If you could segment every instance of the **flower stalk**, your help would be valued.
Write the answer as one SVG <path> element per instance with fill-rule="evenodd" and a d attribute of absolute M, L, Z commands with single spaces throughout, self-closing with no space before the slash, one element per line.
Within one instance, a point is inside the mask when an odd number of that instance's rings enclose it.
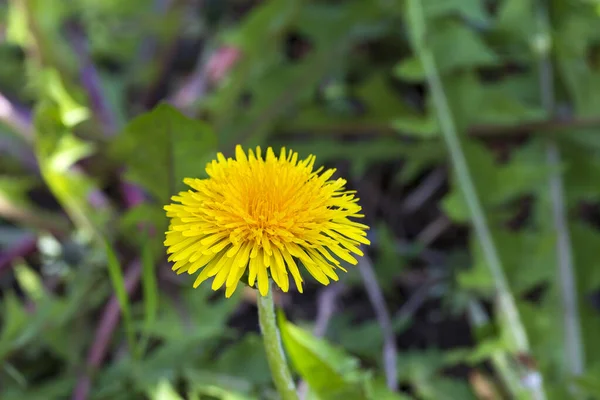
<path fill-rule="evenodd" d="M 298 400 L 295 384 L 290 372 L 283 349 L 275 315 L 273 298 L 272 293 L 272 286 L 269 279 L 269 287 L 267 295 L 263 297 L 257 290 L 257 302 L 260 328 L 262 333 L 265 350 L 272 377 L 276 388 L 282 400 Z"/>

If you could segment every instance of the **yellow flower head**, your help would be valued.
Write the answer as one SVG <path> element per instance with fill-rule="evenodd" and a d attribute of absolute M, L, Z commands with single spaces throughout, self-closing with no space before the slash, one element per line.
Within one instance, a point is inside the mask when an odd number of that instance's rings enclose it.
<path fill-rule="evenodd" d="M 256 282 L 261 295 L 267 295 L 269 275 L 285 293 L 289 288 L 288 271 L 292 276 L 298 289 L 302 293 L 302 277 L 297 264 L 298 260 L 317 281 L 327 286 L 331 280 L 338 280 L 335 269 L 346 271 L 341 265 L 340 259 L 354 265 L 358 262 L 351 254 L 363 255 L 359 244 L 370 244 L 365 231 L 368 226 L 349 220 L 353 217 L 363 217 L 353 191 L 344 191 L 345 179 L 329 180 L 336 170 L 332 169 L 324 171 L 322 167 L 313 172 L 314 155 L 299 161 L 297 153 L 282 149 L 278 158 L 270 147 L 263 156 L 259 147 L 247 155 L 238 144 L 235 159 L 225 157 L 220 153 L 206 168 L 208 179 L 185 178 L 184 182 L 193 189 L 172 197 L 174 204 L 164 206 L 171 223 L 164 244 L 168 247 L 169 261 L 174 261 L 173 271 L 191 274 L 201 271 L 194 283 L 194 288 L 213 275 L 212 289 L 217 290 L 225 284 L 227 297 L 231 296 L 247 271 L 247 283 L 252 287 Z"/>

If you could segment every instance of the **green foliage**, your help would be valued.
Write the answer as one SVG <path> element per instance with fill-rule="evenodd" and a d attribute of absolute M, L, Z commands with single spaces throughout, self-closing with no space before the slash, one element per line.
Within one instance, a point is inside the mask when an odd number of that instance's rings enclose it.
<path fill-rule="evenodd" d="M 309 398 L 315 400 L 353 399 L 362 400 L 384 399 L 389 400 L 401 400 L 406 397 L 390 391 L 378 380 L 374 379 L 371 373 L 361 369 L 358 360 L 340 348 L 333 346 L 323 339 L 315 337 L 310 333 L 286 320 L 284 315 L 280 312 L 278 319 L 282 342 L 290 358 L 290 361 L 301 377 L 308 383 L 310 390 Z"/>
<path fill-rule="evenodd" d="M 324 400 L 340 398 L 357 399 L 367 399 L 364 386 L 367 376 L 358 369 L 358 360 L 346 354 L 341 350 L 328 345 L 325 341 L 314 337 L 309 333 L 287 321 L 281 313 L 278 318 L 282 341 L 293 365 L 298 372 L 307 382 L 316 395 Z"/>
<path fill-rule="evenodd" d="M 161 104 L 153 110 L 134 119 L 126 126 L 121 134 L 112 144 L 112 148 L 115 158 L 128 165 L 127 176 L 131 181 L 139 184 L 146 189 L 161 203 L 166 203 L 170 196 L 184 188 L 183 179 L 187 177 L 193 177 L 200 176 L 211 156 L 216 143 L 215 137 L 208 125 L 186 117 L 172 107 L 166 104 Z"/>
<path fill-rule="evenodd" d="M 89 399 L 224 400 L 276 400 L 251 300 L 242 289 L 227 301 L 203 287 L 192 291 L 190 275 L 175 276 L 164 259 L 163 233 L 167 228 L 163 207 L 176 192 L 186 189 L 183 177 L 204 177 L 206 164 L 219 151 L 231 156 L 235 144 L 287 147 L 336 169 L 359 193 L 373 244 L 368 249 L 396 334 L 399 392 L 390 392 L 385 381 L 384 336 L 357 269 L 340 277 L 344 286 L 323 339 L 305 329 L 323 307 L 311 283 L 301 299 L 297 293 L 281 295 L 290 321 L 280 318 L 282 341 L 296 373 L 311 387 L 305 399 L 480 399 L 486 387 L 510 398 L 533 398 L 520 380 L 530 373 L 539 373 L 547 399 L 573 399 L 570 384 L 579 389 L 580 398 L 600 398 L 599 292 L 600 286 L 598 207 L 600 200 L 600 142 L 597 131 L 600 106 L 600 11 L 597 1 L 469 0 L 276 1 L 204 2 L 161 1 L 21 0 L 0 4 L 0 24 L 5 31 L 0 47 L 0 374 L 0 399 L 68 399 L 87 372 L 91 380 Z M 497 281 L 473 227 L 473 210 L 465 198 L 442 135 L 447 127 L 431 88 L 432 77 L 419 55 L 424 46 L 431 54 L 484 216 L 516 309 L 528 339 L 527 354 L 515 354 L 507 334 L 515 329 L 498 312 Z M 557 252 L 559 235 L 568 234 L 584 358 L 583 373 L 575 378 L 570 369 L 565 323 L 564 262 Z M 97 366 L 88 365 L 108 299 L 116 293 L 120 309 Z M 240 55 L 221 80 L 214 79 L 207 62 L 223 44 L 235 48 Z M 123 265 L 140 264 L 140 280 L 130 295 L 125 292 Z M 421 4 L 426 25 L 418 24 L 407 5 Z M 559 175 L 564 190 L 558 202 L 549 182 Z M 404 200 L 416 192 L 419 203 L 415 210 L 405 211 Z M 484 372 L 490 378 L 483 389 L 471 378 Z M 549 162 L 548 144 L 558 147 L 559 161 Z M 427 181 L 433 170 L 447 173 L 440 183 Z M 556 208 L 566 219 L 566 227 L 557 227 Z M 191 97 L 184 114 L 173 105 Z"/>

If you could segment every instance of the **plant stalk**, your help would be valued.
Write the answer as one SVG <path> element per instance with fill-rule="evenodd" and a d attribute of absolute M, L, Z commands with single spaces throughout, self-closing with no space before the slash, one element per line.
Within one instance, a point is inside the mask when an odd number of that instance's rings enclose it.
<path fill-rule="evenodd" d="M 574 376 L 581 376 L 585 371 L 585 352 L 581 330 L 581 320 L 579 311 L 576 272 L 571 241 L 565 192 L 562 172 L 559 168 L 562 163 L 561 152 L 556 139 L 549 137 L 546 144 L 546 155 L 547 165 L 554 170 L 549 177 L 549 182 L 551 205 L 556 236 L 556 250 L 558 273 L 558 285 L 560 290 L 564 331 L 563 338 L 564 342 L 565 362 L 568 372 Z M 548 13 L 548 6 L 543 2 L 538 2 L 537 9 L 539 28 L 537 46 L 533 46 L 534 51 L 539 58 L 540 94 L 543 106 L 549 117 L 557 117 L 556 98 L 554 84 L 554 67 L 552 61 L 552 44 L 551 23 Z"/>
<path fill-rule="evenodd" d="M 527 335 L 505 275 L 497 249 L 470 172 L 465 155 L 462 148 L 456 126 L 433 54 L 426 41 L 427 26 L 421 0 L 408 0 L 408 19 L 413 47 L 423 66 L 443 136 L 447 146 L 452 164 L 456 173 L 457 181 L 468 206 L 476 235 L 482 250 L 487 265 L 495 283 L 498 311 L 511 341 L 512 349 L 517 352 L 530 354 L 530 348 Z M 546 395 L 542 386 L 537 384 L 529 387 L 532 397 L 536 399 L 545 399 Z"/>
<path fill-rule="evenodd" d="M 298 400 L 295 384 L 288 366 L 282 345 L 279 330 L 277 325 L 271 283 L 269 280 L 269 287 L 268 294 L 263 297 L 257 290 L 257 302 L 260 328 L 263 336 L 263 340 L 269 366 L 275 386 L 282 400 Z"/>

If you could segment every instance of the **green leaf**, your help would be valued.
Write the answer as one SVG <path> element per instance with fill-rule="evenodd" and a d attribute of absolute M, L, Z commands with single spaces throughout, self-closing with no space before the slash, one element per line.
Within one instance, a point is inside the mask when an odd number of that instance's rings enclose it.
<path fill-rule="evenodd" d="M 497 230 L 493 232 L 495 242 L 498 247 L 507 278 L 514 293 L 518 296 L 541 284 L 552 281 L 556 270 L 555 235 L 553 231 L 528 231 L 524 230 L 519 232 Z M 476 243 L 472 243 L 471 248 L 473 253 L 474 263 L 470 270 L 460 273 L 458 279 L 462 287 L 466 289 L 493 289 L 493 282 L 480 248 Z"/>
<path fill-rule="evenodd" d="M 209 126 L 202 122 L 188 118 L 171 106 L 166 104 L 161 104 L 152 110 L 133 119 L 125 128 L 121 134 L 112 144 L 112 154 L 127 166 L 127 178 L 147 189 L 159 202 L 167 202 L 170 196 L 184 188 L 183 179 L 187 177 L 203 177 L 206 165 L 216 146 L 216 138 Z"/>
<path fill-rule="evenodd" d="M 399 117 L 393 121 L 392 126 L 399 132 L 404 135 L 408 135 L 425 138 L 435 137 L 439 135 L 439 128 L 437 119 L 430 114 L 422 115 L 413 114 Z"/>
<path fill-rule="evenodd" d="M 373 379 L 368 382 L 368 400 L 410 400 L 411 398 L 405 395 L 399 393 L 393 392 L 388 389 L 383 379 Z"/>
<path fill-rule="evenodd" d="M 220 356 L 213 366 L 214 372 L 225 374 L 244 379 L 257 385 L 271 384 L 272 380 L 269 369 L 261 337 L 254 334 L 246 334 L 241 340 L 226 349 Z"/>
<path fill-rule="evenodd" d="M 600 342 L 596 339 L 600 330 L 600 314 L 598 311 L 598 289 L 600 286 L 600 261 L 597 256 L 600 245 L 600 235 L 597 229 L 578 223 L 571 223 L 570 227 L 571 241 L 573 247 L 574 257 L 574 263 L 577 267 L 576 271 L 576 285 L 579 302 L 579 308 L 582 334 L 584 343 L 586 364 L 590 365 L 600 360 Z"/>
<path fill-rule="evenodd" d="M 569 206 L 576 206 L 582 201 L 589 201 L 593 202 L 600 199 L 600 185 L 596 184 L 597 178 L 600 173 L 600 153 L 599 149 L 577 143 L 572 140 L 566 139 L 559 139 L 562 165 L 560 167 L 564 170 L 563 175 L 565 190 L 566 201 Z M 572 133 L 577 135 L 577 132 Z"/>
<path fill-rule="evenodd" d="M 215 373 L 210 371 L 187 368 L 183 374 L 188 381 L 191 388 L 190 393 L 191 393 L 190 400 L 194 398 L 205 399 L 200 395 L 207 395 L 216 396 L 220 399 L 227 400 L 257 400 L 255 396 L 249 395 L 254 391 L 254 387 L 248 382 L 239 378 L 225 374 Z"/>
<path fill-rule="evenodd" d="M 505 164 L 497 164 L 489 150 L 474 141 L 465 141 L 464 149 L 477 190 L 484 208 L 496 211 L 494 218 L 498 220 L 502 220 L 515 213 L 510 208 L 506 208 L 508 215 L 502 215 L 497 213 L 506 202 L 526 194 L 535 194 L 547 189 L 547 176 L 550 171 L 543 163 L 543 149 L 535 142 L 518 150 L 511 160 Z M 453 219 L 457 221 L 467 221 L 470 214 L 461 193 L 455 188 L 443 199 L 443 207 L 446 213 Z"/>
<path fill-rule="evenodd" d="M 12 349 L 14 341 L 29 322 L 30 318 L 23 305 L 19 301 L 14 293 L 9 290 L 4 296 L 2 303 L 2 319 L 3 323 L 0 332 L 0 360 L 2 360 Z"/>
<path fill-rule="evenodd" d="M 541 120 L 546 117 L 546 113 L 541 106 L 533 105 L 528 105 L 516 97 L 511 91 L 510 82 L 502 81 L 501 83 L 484 85 L 480 85 L 480 95 L 477 97 L 479 106 L 474 110 L 474 122 L 484 124 L 508 125 L 515 124 L 522 124 L 534 120 Z"/>
<path fill-rule="evenodd" d="M 447 0 L 443 1 L 431 0 L 423 0 L 423 10 L 427 18 L 437 18 L 454 14 L 460 15 L 475 22 L 481 23 L 485 23 L 489 22 L 489 17 L 484 5 L 484 1 L 480 0 Z"/>
<path fill-rule="evenodd" d="M 505 0 L 500 3 L 497 16 L 495 22 L 494 29 L 500 33 L 505 38 L 507 37 L 515 41 L 520 41 L 528 44 L 535 32 L 537 28 L 536 23 L 536 18 L 534 14 L 535 7 L 533 0 Z"/>
<path fill-rule="evenodd" d="M 463 381 L 441 377 L 437 377 L 429 380 L 419 380 L 414 383 L 416 387 L 416 391 L 423 400 L 437 400 L 441 398 L 451 400 L 476 400 L 476 398 L 468 384 Z"/>
<path fill-rule="evenodd" d="M 281 333 L 282 342 L 293 366 L 308 384 L 313 392 L 323 400 L 343 398 L 349 400 L 361 400 L 366 399 L 365 384 L 367 376 L 364 372 L 359 370 L 358 360 L 347 354 L 341 349 L 332 346 L 323 339 L 317 338 L 307 331 L 296 326 L 286 320 L 281 312 L 278 316 L 278 322 Z"/>
<path fill-rule="evenodd" d="M 28 177 L 4 176 L 0 176 L 0 201 L 10 203 L 21 208 L 31 208 L 32 204 L 28 196 L 27 192 L 33 188 L 35 184 L 35 179 Z"/>
<path fill-rule="evenodd" d="M 459 22 L 450 19 L 437 22 L 428 39 L 440 73 L 445 74 L 461 69 L 497 65 L 499 61 L 497 56 L 475 32 Z M 394 72 L 398 78 L 409 81 L 424 80 L 425 76 L 423 67 L 415 55 L 402 61 L 396 66 Z M 455 45 L 460 42 L 460 46 Z"/>
<path fill-rule="evenodd" d="M 15 276 L 22 290 L 26 293 L 28 298 L 35 302 L 38 302 L 46 297 L 46 290 L 39 275 L 25 263 L 18 263 L 14 268 L 15 272 Z"/>
<path fill-rule="evenodd" d="M 57 70 L 53 69 L 44 69 L 41 73 L 39 78 L 42 85 L 42 89 L 47 95 L 51 99 L 57 104 L 61 121 L 66 127 L 73 127 L 77 125 L 90 117 L 90 112 L 88 108 L 80 104 L 73 97 L 70 90 L 66 88 Z"/>
<path fill-rule="evenodd" d="M 91 154 L 94 149 L 92 145 L 77 138 L 67 129 L 61 121 L 59 109 L 48 102 L 41 102 L 36 109 L 35 114 L 36 141 L 35 145 L 42 175 L 46 183 L 74 222 L 89 234 L 99 231 L 104 222 L 109 209 L 107 205 L 91 206 L 89 199 L 93 192 L 100 193 L 95 183 L 80 170 L 72 168 L 76 162 Z"/>
<path fill-rule="evenodd" d="M 596 365 L 592 368 L 588 369 L 587 373 L 584 375 L 575 379 L 575 384 L 586 394 L 592 398 L 600 398 L 600 382 L 597 377 L 600 376 L 600 365 Z"/>
<path fill-rule="evenodd" d="M 169 381 L 163 378 L 156 386 L 154 390 L 149 393 L 150 400 L 185 400 L 177 392 Z"/>

